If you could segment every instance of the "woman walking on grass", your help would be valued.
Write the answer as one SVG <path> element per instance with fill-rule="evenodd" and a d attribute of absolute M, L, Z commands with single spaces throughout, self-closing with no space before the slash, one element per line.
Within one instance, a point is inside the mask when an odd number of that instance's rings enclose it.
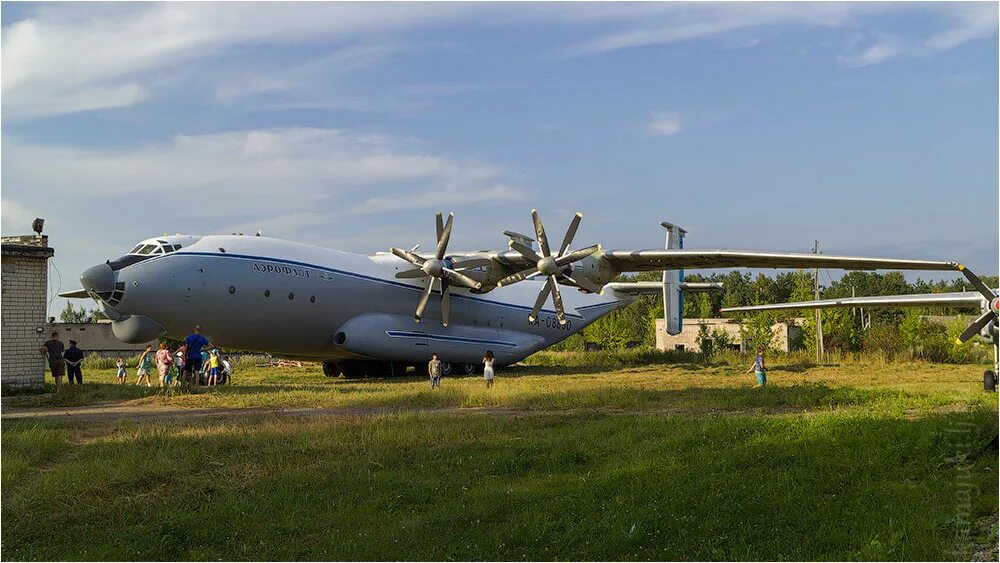
<path fill-rule="evenodd" d="M 494 367 L 495 359 L 492 350 L 487 350 L 483 358 L 484 370 L 484 378 L 487 388 L 491 388 L 493 386 L 494 378 Z"/>
<path fill-rule="evenodd" d="M 764 348 L 759 349 L 756 357 L 754 361 L 751 365 L 745 372 L 746 373 L 754 372 L 757 380 L 755 387 L 760 388 L 765 386 L 767 381 L 766 374 L 766 368 L 764 356 Z"/>
<path fill-rule="evenodd" d="M 139 360 L 136 385 L 140 385 L 144 380 L 147 387 L 151 387 L 150 378 L 151 367 L 153 356 L 152 347 L 151 345 L 147 345 Z"/>

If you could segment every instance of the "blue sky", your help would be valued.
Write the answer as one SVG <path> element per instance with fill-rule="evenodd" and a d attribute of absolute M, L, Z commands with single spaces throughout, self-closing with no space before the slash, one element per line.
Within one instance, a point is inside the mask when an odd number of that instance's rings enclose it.
<path fill-rule="evenodd" d="M 236 4 L 2 4 L 2 233 L 30 232 L 30 219 L 45 216 L 64 290 L 77 286 L 76 275 L 87 266 L 121 254 L 137 240 L 167 232 L 204 233 L 254 232 L 362 253 L 432 241 L 434 211 L 456 211 L 455 249 L 501 248 L 504 228 L 530 232 L 529 209 L 538 207 L 549 230 L 562 231 L 575 210 L 586 214 L 577 242 L 615 248 L 655 248 L 663 244 L 659 221 L 670 220 L 689 228 L 688 247 L 806 251 L 817 238 L 826 252 L 963 260 L 982 274 L 996 274 L 998 249 L 998 81 L 996 3 L 559 4 Z"/>

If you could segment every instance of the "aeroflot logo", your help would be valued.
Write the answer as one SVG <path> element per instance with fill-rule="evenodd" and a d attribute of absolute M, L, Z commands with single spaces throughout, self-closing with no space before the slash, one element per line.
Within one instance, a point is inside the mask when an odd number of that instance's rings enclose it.
<path fill-rule="evenodd" d="M 261 273 L 275 273 L 304 278 L 309 278 L 309 273 L 307 269 L 283 265 L 277 265 L 265 263 L 254 262 L 252 265 L 252 270 Z"/>

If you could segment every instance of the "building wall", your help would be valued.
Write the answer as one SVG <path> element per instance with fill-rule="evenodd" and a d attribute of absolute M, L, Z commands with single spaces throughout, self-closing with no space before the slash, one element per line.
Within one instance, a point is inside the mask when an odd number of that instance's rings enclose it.
<path fill-rule="evenodd" d="M 709 333 L 721 330 L 727 333 L 735 347 L 742 349 L 739 325 L 734 319 L 709 318 L 703 319 L 684 319 L 682 332 L 676 336 L 666 333 L 664 319 L 655 319 L 656 347 L 660 350 L 675 350 L 682 346 L 684 351 L 701 352 L 697 339 L 700 324 L 706 324 Z M 776 349 L 785 352 L 789 351 L 789 342 L 794 341 L 801 332 L 800 325 L 803 319 L 793 319 L 791 323 L 777 323 L 771 326 L 776 335 L 771 345 Z"/>
<path fill-rule="evenodd" d="M 49 334 L 53 331 L 59 331 L 61 340 L 68 345 L 68 340 L 72 339 L 76 341 L 80 349 L 88 356 L 94 353 L 104 356 L 122 354 L 126 356 L 132 356 L 145 349 L 146 344 L 157 346 L 157 340 L 153 340 L 147 343 L 136 344 L 123 343 L 114 336 L 110 322 L 101 322 L 91 323 L 51 323 L 46 325 L 45 335 Z"/>
<path fill-rule="evenodd" d="M 0 271 L 0 302 L 2 306 L 0 313 L 2 352 L 0 363 L 0 384 L 4 389 L 41 388 L 44 383 L 46 364 L 44 356 L 39 353 L 39 349 L 47 338 L 45 327 L 47 300 L 47 283 L 48 259 L 54 252 L 48 247 L 47 237 L 24 237 L 4 237 L 2 247 L 2 265 Z"/>

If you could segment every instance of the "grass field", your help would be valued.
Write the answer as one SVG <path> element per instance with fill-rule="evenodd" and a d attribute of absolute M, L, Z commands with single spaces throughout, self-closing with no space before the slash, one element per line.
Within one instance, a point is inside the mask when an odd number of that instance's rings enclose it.
<path fill-rule="evenodd" d="M 773 366 L 766 389 L 755 389 L 737 366 L 650 365 L 621 368 L 559 368 L 545 361 L 500 372 L 495 388 L 487 390 L 479 378 L 449 378 L 434 392 L 422 377 L 351 382 L 323 377 L 319 368 L 241 369 L 233 386 L 189 393 L 116 386 L 111 370 L 85 374 L 91 383 L 67 393 L 5 396 L 2 432 L 2 558 L 7 559 L 602 559 L 997 559 L 997 396 L 982 392 L 982 367 L 926 364 Z M 155 416 L 71 416 L 86 407 L 142 410 Z"/>

